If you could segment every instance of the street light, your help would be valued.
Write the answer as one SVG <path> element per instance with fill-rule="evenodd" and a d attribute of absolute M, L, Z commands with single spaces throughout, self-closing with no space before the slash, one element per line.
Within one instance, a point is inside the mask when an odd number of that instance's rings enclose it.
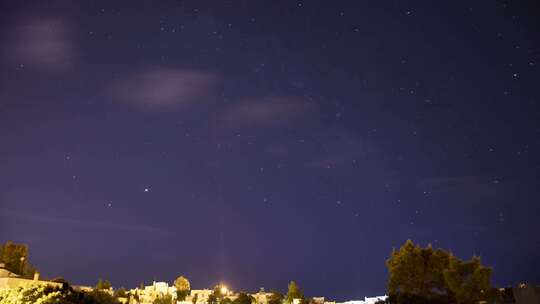
<path fill-rule="evenodd" d="M 220 291 L 222 295 L 226 295 L 228 293 L 228 289 L 225 285 L 221 285 Z"/>
<path fill-rule="evenodd" d="M 21 260 L 20 267 L 20 271 L 19 273 L 21 276 L 24 275 L 24 265 L 23 267 L 25 258 L 23 255 L 21 258 L 20 256 L 20 262 Z"/>

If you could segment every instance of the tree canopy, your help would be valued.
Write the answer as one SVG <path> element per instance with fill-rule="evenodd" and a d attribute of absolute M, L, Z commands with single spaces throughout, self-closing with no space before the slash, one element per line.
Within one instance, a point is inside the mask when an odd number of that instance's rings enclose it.
<path fill-rule="evenodd" d="M 28 247 L 23 244 L 18 244 L 8 241 L 0 247 L 0 262 L 4 263 L 7 270 L 16 274 L 23 276 L 28 276 L 32 275 L 36 271 L 34 267 L 30 264 L 28 257 Z"/>
<path fill-rule="evenodd" d="M 128 293 L 126 289 L 122 287 L 118 289 L 117 289 L 114 294 L 116 298 L 121 297 L 123 297 L 124 298 L 128 296 Z"/>
<path fill-rule="evenodd" d="M 480 257 L 474 257 L 468 261 L 463 261 L 451 255 L 448 267 L 449 268 L 444 270 L 444 276 L 447 286 L 455 296 L 457 303 L 476 303 L 489 297 L 490 289 L 491 291 L 490 280 L 492 270 L 481 265 Z"/>
<path fill-rule="evenodd" d="M 414 244 L 410 239 L 398 250 L 393 250 L 391 256 L 386 262 L 389 271 L 388 292 L 393 302 L 402 303 L 447 303 L 451 302 L 465 304 L 487 299 L 490 288 L 490 280 L 491 270 L 481 265 L 480 258 L 476 257 L 469 261 L 464 262 L 447 251 L 440 249 L 435 250 L 429 245 L 424 248 Z"/>
<path fill-rule="evenodd" d="M 119 304 L 119 302 L 112 296 L 107 293 L 97 290 L 90 292 L 77 292 L 70 288 L 63 289 L 31 285 L 26 286 L 20 286 L 16 288 L 5 288 L 0 289 L 0 303 L 11 304 L 29 303 L 52 304 L 82 304 Z"/>
<path fill-rule="evenodd" d="M 304 295 L 303 292 L 297 284 L 293 281 L 291 281 L 288 286 L 288 292 L 286 298 L 286 302 L 288 303 L 292 303 L 293 301 L 293 299 L 299 299 L 303 300 L 304 299 Z"/>
<path fill-rule="evenodd" d="M 190 292 L 190 283 L 188 279 L 182 276 L 179 276 L 174 282 L 174 286 L 176 287 L 177 291 L 177 300 L 183 301 Z"/>
<path fill-rule="evenodd" d="M 275 291 L 271 291 L 271 294 L 268 300 L 268 304 L 280 304 L 283 302 L 283 298 L 284 298 L 282 294 L 278 292 Z"/>
<path fill-rule="evenodd" d="M 251 304 L 253 300 L 251 296 L 247 295 L 248 294 L 241 292 L 243 293 L 239 293 L 237 298 L 231 303 L 233 304 Z"/>
<path fill-rule="evenodd" d="M 105 280 L 99 279 L 96 285 L 96 289 L 101 290 L 110 289 L 112 286 L 109 280 Z"/>
<path fill-rule="evenodd" d="M 173 300 L 171 295 L 163 295 L 154 299 L 153 304 L 173 304 Z"/>
<path fill-rule="evenodd" d="M 213 293 L 209 295 L 207 301 L 208 304 L 215 304 L 219 303 L 217 296 L 216 297 L 215 293 Z"/>
<path fill-rule="evenodd" d="M 227 289 L 224 284 L 219 284 L 215 286 L 212 294 L 211 295 L 215 298 L 217 302 L 220 302 L 225 298 L 226 294 L 222 292 Z"/>

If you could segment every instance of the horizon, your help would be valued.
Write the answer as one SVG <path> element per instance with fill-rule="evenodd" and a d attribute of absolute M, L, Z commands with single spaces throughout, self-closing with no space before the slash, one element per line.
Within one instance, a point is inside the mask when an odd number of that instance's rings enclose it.
<path fill-rule="evenodd" d="M 493 267 L 492 286 L 515 286 L 521 282 L 540 283 L 540 220 L 540 122 L 538 81 L 540 77 L 540 7 L 533 2 L 481 1 L 294 1 L 284 0 L 226 1 L 198 0 L 128 1 L 32 1 L 0 3 L 0 242 L 11 240 L 29 245 L 31 260 L 44 275 L 92 286 L 98 278 L 110 280 L 114 286 L 138 286 L 140 279 L 169 281 L 182 274 L 196 286 L 211 286 L 220 282 L 250 290 L 266 287 L 285 291 L 290 280 L 295 280 L 307 294 L 341 300 L 386 294 L 389 273 L 384 261 L 407 240 L 448 250 L 464 260 L 479 255 L 484 265 Z"/>

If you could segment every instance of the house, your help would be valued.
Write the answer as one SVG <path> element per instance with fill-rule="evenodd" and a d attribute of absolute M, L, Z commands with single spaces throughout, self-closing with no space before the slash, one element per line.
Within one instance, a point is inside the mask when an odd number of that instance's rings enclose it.
<path fill-rule="evenodd" d="M 540 285 L 534 286 L 523 283 L 520 283 L 517 287 L 513 288 L 513 295 L 516 304 L 540 304 Z"/>
<path fill-rule="evenodd" d="M 156 282 L 154 281 L 152 285 L 144 286 L 144 289 L 140 289 L 138 288 L 130 290 L 130 294 L 135 295 L 137 299 L 136 303 L 146 304 L 147 303 L 153 303 L 155 299 L 165 296 L 171 296 L 172 299 L 175 300 L 177 295 L 176 291 L 176 287 L 170 285 L 166 282 Z"/>
<path fill-rule="evenodd" d="M 254 304 L 268 304 L 268 302 L 272 294 L 273 293 L 265 292 L 265 291 L 263 287 L 261 287 L 258 293 L 249 294 L 254 298 L 255 302 Z"/>
<path fill-rule="evenodd" d="M 214 291 L 211 289 L 202 289 L 196 290 L 198 289 L 194 289 L 190 291 L 190 295 L 186 296 L 186 301 L 193 302 L 191 303 L 195 302 L 197 304 L 202 304 L 207 303 L 209 297 Z"/>
<path fill-rule="evenodd" d="M 28 286 L 33 285 L 37 286 L 62 287 L 62 283 L 55 282 L 43 280 L 40 280 L 38 272 L 34 273 L 33 279 L 24 278 L 10 271 L 6 268 L 4 263 L 0 263 L 0 288 L 16 288 L 22 286 Z"/>
<path fill-rule="evenodd" d="M 389 297 L 385 295 L 383 296 L 369 297 L 365 297 L 364 300 L 353 300 L 341 303 L 339 304 L 372 304 L 376 303 L 380 301 L 384 301 Z"/>

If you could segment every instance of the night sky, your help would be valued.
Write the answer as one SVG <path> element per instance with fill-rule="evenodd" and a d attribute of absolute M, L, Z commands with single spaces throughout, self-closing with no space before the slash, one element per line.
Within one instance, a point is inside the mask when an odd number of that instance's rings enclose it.
<path fill-rule="evenodd" d="M 189 278 L 194 288 L 211 287 L 222 281 L 236 290 L 285 289 L 289 280 L 296 280 L 308 295 L 343 300 L 384 293 L 387 275 L 384 260 L 407 239 L 448 249 L 464 259 L 479 254 L 484 263 L 494 267 L 493 283 L 497 286 L 540 281 L 540 8 L 537 1 L 129 1 L 3 1 L 0 5 L 0 241 L 12 240 L 30 245 L 30 259 L 47 278 L 61 276 L 76 284 L 94 285 L 98 278 L 110 279 L 115 286 L 135 287 L 140 281 L 171 280 L 181 274 Z"/>

